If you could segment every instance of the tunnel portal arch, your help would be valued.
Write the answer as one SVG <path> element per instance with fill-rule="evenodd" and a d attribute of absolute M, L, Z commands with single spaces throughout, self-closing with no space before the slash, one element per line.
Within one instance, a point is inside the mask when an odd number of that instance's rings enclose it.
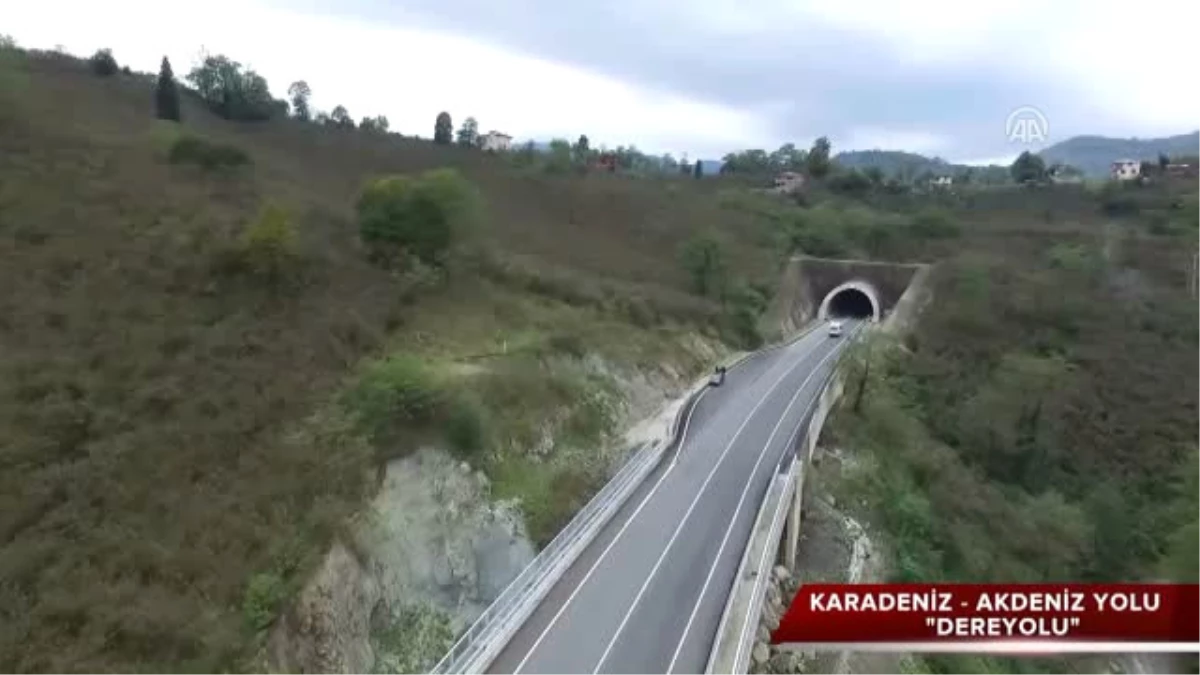
<path fill-rule="evenodd" d="M 829 291 L 822 300 L 818 312 L 818 319 L 823 322 L 833 316 L 849 316 L 863 318 L 869 316 L 876 322 L 882 319 L 882 312 L 878 292 L 871 283 L 861 280 L 852 280 L 843 283 Z"/>

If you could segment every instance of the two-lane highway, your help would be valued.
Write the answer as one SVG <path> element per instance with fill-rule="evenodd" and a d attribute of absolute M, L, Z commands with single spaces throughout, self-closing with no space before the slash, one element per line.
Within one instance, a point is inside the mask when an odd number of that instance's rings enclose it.
<path fill-rule="evenodd" d="M 858 326 L 850 322 L 843 338 L 831 338 L 823 326 L 788 346 L 764 352 L 729 372 L 724 385 L 705 391 L 685 424 L 679 446 L 631 497 L 564 576 L 491 665 L 491 672 L 522 673 L 593 673 L 698 672 L 703 670 L 736 571 L 763 495 L 782 456 L 793 447 L 795 434 L 814 406 L 825 378 Z"/>

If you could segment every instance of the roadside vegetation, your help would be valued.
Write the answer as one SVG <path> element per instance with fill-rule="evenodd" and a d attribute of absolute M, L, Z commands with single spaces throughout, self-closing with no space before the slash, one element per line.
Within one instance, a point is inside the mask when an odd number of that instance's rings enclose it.
<path fill-rule="evenodd" d="M 157 74 L 131 73 L 106 49 L 88 59 L 25 51 L 0 38 L 0 289 L 0 598 L 0 667 L 11 671 L 259 670 L 263 636 L 333 540 L 372 495 L 383 463 L 433 444 L 488 474 L 494 497 L 519 500 L 531 538 L 544 545 L 605 480 L 615 458 L 596 451 L 616 432 L 620 403 L 610 365 L 647 370 L 662 363 L 687 376 L 711 365 L 682 346 L 700 340 L 745 350 L 763 343 L 757 325 L 789 254 L 943 262 L 934 278 L 936 301 L 903 347 L 879 350 L 857 410 L 837 416 L 839 439 L 874 452 L 881 470 L 863 474 L 859 487 L 897 542 L 903 578 L 1107 578 L 1195 574 L 1195 489 L 1171 479 L 1195 464 L 1196 310 L 1186 277 L 1196 246 L 1196 192 L 1169 186 L 935 192 L 877 171 L 846 170 L 831 160 L 829 142 L 735 155 L 715 177 L 672 157 L 593 147 L 586 136 L 497 154 L 480 152 L 478 121 L 440 114 L 427 141 L 391 130 L 387 118 L 312 109 L 306 82 L 291 83 L 287 100 L 274 99 L 264 78 L 224 55 L 207 56 L 179 79 L 165 58 Z M 416 610 L 382 640 L 423 635 L 408 653 L 425 664 L 449 628 Z M 812 181 L 795 196 L 764 193 L 774 171 L 800 170 Z M 929 668 L 983 667 L 928 661 Z"/>
<path fill-rule="evenodd" d="M 830 442 L 860 454 L 839 501 L 860 506 L 885 535 L 893 556 L 893 577 L 898 581 L 1195 581 L 1200 575 L 1197 560 L 1197 342 L 1197 299 L 1187 273 L 1196 249 L 1195 185 L 1181 184 L 1106 189 L 1096 194 L 1013 194 L 1011 205 L 994 207 L 1012 219 L 1003 228 L 941 261 L 931 281 L 935 300 L 902 343 L 878 339 L 848 355 L 850 375 L 846 398 L 833 423 Z M 914 669 L 927 672 L 1072 672 L 1069 660 L 1030 660 L 943 655 L 913 659 Z M 1141 205 L 1118 218 L 1109 217 L 1106 206 L 1115 190 Z M 971 223 L 972 211 L 956 209 L 965 231 L 988 226 Z M 1010 228 L 1042 221 L 1033 232 Z"/>

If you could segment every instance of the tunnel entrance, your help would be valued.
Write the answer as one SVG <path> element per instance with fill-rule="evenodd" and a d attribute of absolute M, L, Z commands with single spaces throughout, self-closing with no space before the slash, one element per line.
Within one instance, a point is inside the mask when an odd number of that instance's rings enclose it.
<path fill-rule="evenodd" d="M 866 319 L 874 316 L 874 308 L 867 294 L 857 289 L 845 289 L 831 296 L 827 315 L 832 318 L 845 318 Z"/>
<path fill-rule="evenodd" d="M 871 284 L 862 280 L 856 280 L 844 283 L 830 290 L 822 300 L 818 313 L 818 319 L 823 321 L 831 318 L 854 319 L 872 319 L 878 322 L 882 317 L 882 313 L 878 293 Z"/>

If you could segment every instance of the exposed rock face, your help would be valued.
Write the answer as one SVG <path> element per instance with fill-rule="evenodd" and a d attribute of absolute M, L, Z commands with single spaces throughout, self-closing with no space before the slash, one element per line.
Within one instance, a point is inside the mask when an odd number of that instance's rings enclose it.
<path fill-rule="evenodd" d="M 268 649 L 273 666 L 287 672 L 367 672 L 375 660 L 369 641 L 372 608 L 379 602 L 379 586 L 342 543 L 333 546 L 319 570 L 302 591 L 292 610 L 287 612 L 271 634 Z"/>
<path fill-rule="evenodd" d="M 354 542 L 335 546 L 269 636 L 268 653 L 272 669 L 291 672 L 421 672 L 427 670 L 449 647 L 453 639 L 477 617 L 536 555 L 526 535 L 519 504 L 491 502 L 487 477 L 439 450 L 425 448 L 408 457 L 389 463 L 379 491 L 355 527 Z M 616 421 L 618 428 L 628 428 L 624 438 L 604 447 L 578 451 L 580 462 L 599 462 L 603 468 L 618 465 L 630 447 L 659 439 L 670 431 L 675 411 L 687 396 L 670 401 L 687 383 L 668 366 L 645 373 L 615 367 L 596 357 L 586 357 L 579 366 L 615 381 L 621 399 Z M 560 452 L 550 431 L 556 411 L 547 411 L 547 432 L 535 448 L 520 449 L 532 456 Z M 698 336 L 684 350 L 705 361 L 716 357 L 720 352 Z"/>
<path fill-rule="evenodd" d="M 520 516 L 510 505 L 491 503 L 487 496 L 487 479 L 480 473 L 470 471 L 443 452 L 425 449 L 408 458 L 389 463 L 384 481 L 368 513 L 357 526 L 356 557 L 342 544 L 335 546 L 270 636 L 270 661 L 281 670 L 304 672 L 370 672 L 376 661 L 376 648 L 388 650 L 372 642 L 372 627 L 377 632 L 412 607 L 425 607 L 446 614 L 455 632 L 471 622 L 534 557 L 533 547 L 525 537 Z"/>

